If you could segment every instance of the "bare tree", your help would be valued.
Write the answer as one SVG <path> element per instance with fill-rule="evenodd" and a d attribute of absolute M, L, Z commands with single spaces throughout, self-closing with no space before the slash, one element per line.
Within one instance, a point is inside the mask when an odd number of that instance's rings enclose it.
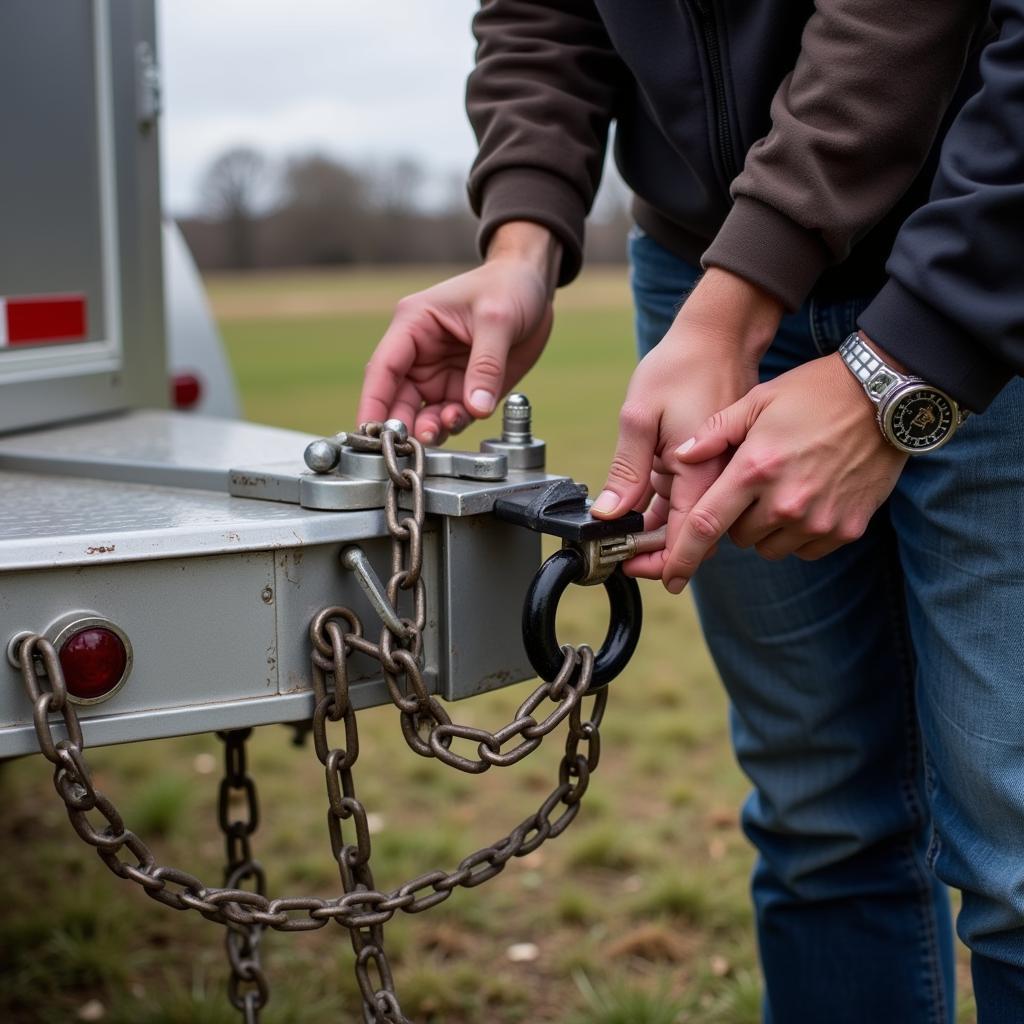
<path fill-rule="evenodd" d="M 267 182 L 268 166 L 265 157 L 258 151 L 249 147 L 236 147 L 226 151 L 214 159 L 205 172 L 200 187 L 203 207 L 209 215 L 221 222 L 225 227 L 229 265 L 238 268 L 250 268 L 254 263 L 254 223 L 258 214 L 260 192 Z"/>
<path fill-rule="evenodd" d="M 351 262 L 359 258 L 359 244 L 367 200 L 367 185 L 360 174 L 335 159 L 319 154 L 290 158 L 283 172 L 280 209 L 277 217 L 285 246 L 297 252 L 301 251 L 300 262 L 329 263 Z"/>
<path fill-rule="evenodd" d="M 400 157 L 393 161 L 372 164 L 364 171 L 365 175 L 372 183 L 372 189 L 369 197 L 372 204 L 388 214 L 395 216 L 408 216 L 415 213 L 419 206 L 420 193 L 426 180 L 426 174 L 421 164 L 412 157 Z"/>

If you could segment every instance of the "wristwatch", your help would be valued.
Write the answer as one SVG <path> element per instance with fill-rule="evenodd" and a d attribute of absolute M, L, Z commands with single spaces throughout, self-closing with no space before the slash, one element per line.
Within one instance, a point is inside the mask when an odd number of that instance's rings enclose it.
<path fill-rule="evenodd" d="M 856 331 L 844 341 L 838 350 L 846 365 L 862 385 L 867 395 L 876 407 L 878 423 L 887 441 L 899 450 L 914 455 L 936 450 L 948 442 L 969 414 L 949 395 L 918 377 L 905 375 L 884 362 Z"/>

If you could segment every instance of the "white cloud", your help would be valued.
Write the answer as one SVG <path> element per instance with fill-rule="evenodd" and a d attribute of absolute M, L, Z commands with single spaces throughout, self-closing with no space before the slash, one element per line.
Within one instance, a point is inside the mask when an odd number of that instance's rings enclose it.
<path fill-rule="evenodd" d="M 465 170 L 473 156 L 474 141 L 463 111 L 463 83 L 472 63 L 473 43 L 469 25 L 477 0 L 294 0 L 290 5 L 269 0 L 162 0 L 160 7 L 160 51 L 164 75 L 163 168 L 165 205 L 176 213 L 194 207 L 197 181 L 209 160 L 229 144 L 252 144 L 274 155 L 316 148 L 355 160 L 409 153 L 438 168 Z"/>

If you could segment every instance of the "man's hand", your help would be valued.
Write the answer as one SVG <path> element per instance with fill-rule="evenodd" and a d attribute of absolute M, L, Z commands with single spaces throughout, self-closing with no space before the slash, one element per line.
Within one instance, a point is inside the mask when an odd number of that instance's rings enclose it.
<path fill-rule="evenodd" d="M 560 258 L 560 245 L 546 228 L 527 222 L 511 222 L 497 229 L 482 266 L 401 300 L 391 323 L 368 364 L 357 416 L 359 422 L 401 419 L 423 443 L 436 444 L 467 426 L 473 418 L 484 418 L 493 412 L 499 399 L 534 365 L 547 341 L 553 321 L 552 301 Z"/>
<path fill-rule="evenodd" d="M 874 408 L 838 354 L 813 360 L 753 389 L 743 399 L 713 415 L 676 453 L 676 459 L 689 467 L 720 459 L 732 449 L 736 450 L 724 471 L 690 511 L 675 537 L 662 574 L 670 592 L 680 592 L 709 552 L 726 532 L 739 547 L 754 547 L 765 559 L 778 560 L 790 554 L 812 561 L 862 536 L 872 515 L 891 493 L 908 457 L 887 444 L 875 421 Z"/>
<path fill-rule="evenodd" d="M 710 413 L 737 400 L 756 384 L 759 360 L 774 336 L 783 312 L 781 304 L 770 295 L 727 271 L 712 268 L 705 274 L 681 309 L 665 338 L 643 359 L 632 376 L 620 415 L 619 439 L 604 488 L 593 506 L 594 515 L 613 519 L 631 509 L 646 509 L 645 529 L 654 529 L 668 522 L 668 550 L 694 503 L 724 469 L 726 456 L 686 466 L 673 456 L 676 449 Z M 666 549 L 634 558 L 624 567 L 631 575 L 662 578 Z"/>

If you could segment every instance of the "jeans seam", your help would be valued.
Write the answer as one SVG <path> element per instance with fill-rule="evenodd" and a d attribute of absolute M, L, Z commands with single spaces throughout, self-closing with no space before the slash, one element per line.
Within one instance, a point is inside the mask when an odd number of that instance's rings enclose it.
<path fill-rule="evenodd" d="M 896 655 L 902 669 L 904 696 L 903 705 L 906 755 L 903 775 L 899 788 L 904 805 L 911 817 L 924 823 L 925 807 L 917 790 L 917 757 L 922 754 L 920 736 L 917 726 L 914 694 L 915 666 L 903 604 L 902 584 L 890 565 L 885 572 L 885 591 L 890 611 Z M 932 895 L 932 876 L 927 866 L 922 867 L 912 835 L 907 841 L 904 850 L 906 865 L 919 881 L 918 919 L 921 927 L 923 962 L 931 990 L 928 1014 L 933 1024 L 944 1024 L 949 1016 Z"/>

